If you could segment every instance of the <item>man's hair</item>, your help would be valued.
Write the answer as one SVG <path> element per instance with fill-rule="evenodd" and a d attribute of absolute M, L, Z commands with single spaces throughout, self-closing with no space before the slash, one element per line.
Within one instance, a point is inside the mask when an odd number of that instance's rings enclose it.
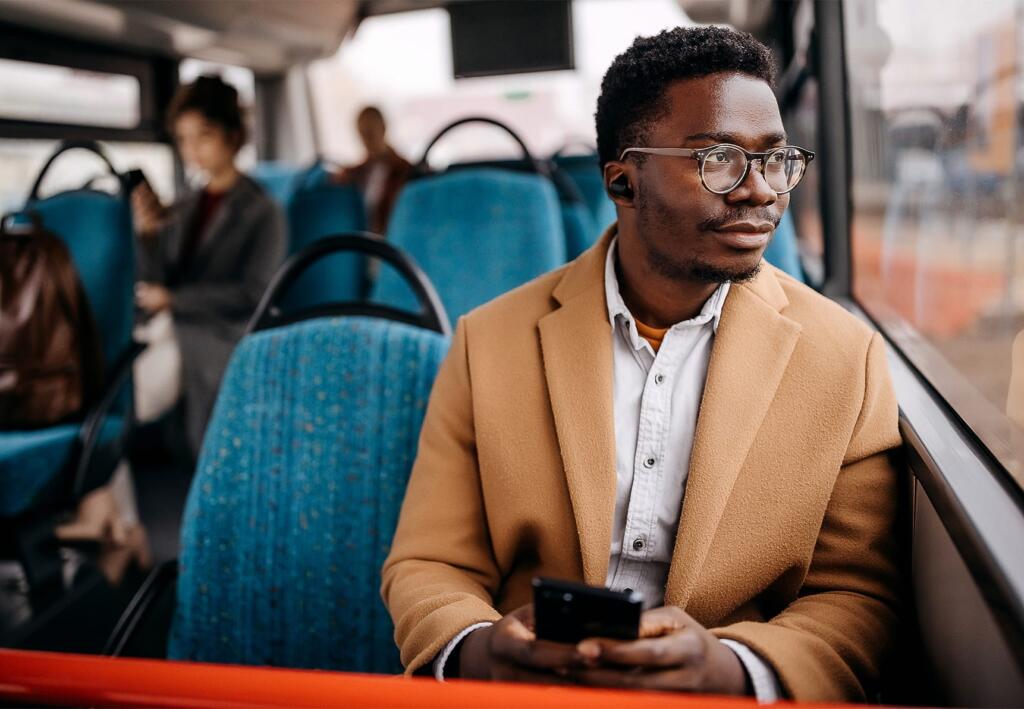
<path fill-rule="evenodd" d="M 219 125 L 230 139 L 236 140 L 236 149 L 240 149 L 247 141 L 247 133 L 244 117 L 244 112 L 240 104 L 238 91 L 218 76 L 204 75 L 198 77 L 194 82 L 180 87 L 171 100 L 167 115 L 167 127 L 169 132 L 174 133 L 174 125 L 183 114 L 194 111 L 202 115 L 207 121 Z"/>
<path fill-rule="evenodd" d="M 603 79 L 595 117 L 599 157 L 602 167 L 609 161 L 618 159 L 623 149 L 633 146 L 643 146 L 643 140 L 651 124 L 666 114 L 669 109 L 665 92 L 670 84 L 679 80 L 701 77 L 720 72 L 745 74 L 774 85 L 775 67 L 771 50 L 750 34 L 719 27 L 680 27 L 649 37 L 638 37 L 627 50 L 615 58 Z"/>

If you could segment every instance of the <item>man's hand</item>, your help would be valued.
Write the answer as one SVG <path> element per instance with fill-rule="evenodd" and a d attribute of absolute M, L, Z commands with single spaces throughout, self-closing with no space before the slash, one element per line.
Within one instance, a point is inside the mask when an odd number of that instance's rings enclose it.
<path fill-rule="evenodd" d="M 171 306 L 172 296 L 169 290 L 160 284 L 140 282 L 135 285 L 135 295 L 136 305 L 147 314 L 154 314 Z"/>
<path fill-rule="evenodd" d="M 634 642 L 598 638 L 583 640 L 575 649 L 585 658 L 586 667 L 572 671 L 571 675 L 578 683 L 595 686 L 740 695 L 751 693 L 744 668 L 734 653 L 711 633 L 678 607 L 663 607 L 644 612 L 641 618 L 640 638 Z"/>
<path fill-rule="evenodd" d="M 573 667 L 582 667 L 583 657 L 573 645 L 538 640 L 534 632 L 533 604 L 520 608 L 505 616 L 492 626 L 474 631 L 463 640 L 459 659 L 460 677 L 467 679 L 479 679 L 546 684 L 571 684 L 569 674 Z"/>

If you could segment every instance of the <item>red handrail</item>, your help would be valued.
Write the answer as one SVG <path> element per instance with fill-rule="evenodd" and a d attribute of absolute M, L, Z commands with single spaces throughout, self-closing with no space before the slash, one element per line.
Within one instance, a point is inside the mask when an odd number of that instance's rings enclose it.
<path fill-rule="evenodd" d="M 754 704 L 752 699 L 682 695 L 458 681 L 439 683 L 429 678 L 405 678 L 316 671 L 278 669 L 119 658 L 32 651 L 0 650 L 0 698 L 16 704 L 57 704 L 98 707 L 182 707 L 190 709 L 225 709 L 239 707 L 388 707 L 392 709 L 430 707 L 548 707 L 590 709 L 620 709 L 624 706 L 648 708 L 711 707 L 715 709 L 750 709 Z"/>

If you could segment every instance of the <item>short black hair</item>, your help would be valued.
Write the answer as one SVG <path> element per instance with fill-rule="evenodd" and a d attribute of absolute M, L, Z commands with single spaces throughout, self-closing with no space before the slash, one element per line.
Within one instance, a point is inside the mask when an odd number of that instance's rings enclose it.
<path fill-rule="evenodd" d="M 770 49 L 750 34 L 720 27 L 679 27 L 648 37 L 638 37 L 626 51 L 616 57 L 603 78 L 595 116 L 599 157 L 602 167 L 609 161 L 618 159 L 622 150 L 632 145 L 641 145 L 646 129 L 669 110 L 664 96 L 669 84 L 679 80 L 695 78 L 721 72 L 741 73 L 763 80 L 773 87 L 775 80 L 775 63 Z"/>
<path fill-rule="evenodd" d="M 171 101 L 167 113 L 167 129 L 173 136 L 175 123 L 183 114 L 193 111 L 200 113 L 207 121 L 219 125 L 236 144 L 236 150 L 241 148 L 248 140 L 244 111 L 240 103 L 238 91 L 219 76 L 211 75 L 201 75 L 192 83 L 180 86 Z"/>

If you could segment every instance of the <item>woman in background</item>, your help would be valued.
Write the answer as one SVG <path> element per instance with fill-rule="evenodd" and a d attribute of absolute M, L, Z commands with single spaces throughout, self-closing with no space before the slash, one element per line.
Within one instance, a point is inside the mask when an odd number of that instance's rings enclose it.
<path fill-rule="evenodd" d="M 145 181 L 132 192 L 133 216 L 138 237 L 136 302 L 146 319 L 137 329 L 136 337 L 150 345 L 135 363 L 136 414 L 142 423 L 160 418 L 183 397 L 186 435 L 193 458 L 197 456 L 220 382 L 232 351 L 286 250 L 285 219 L 280 209 L 258 185 L 240 172 L 234 163 L 247 135 L 237 91 L 217 77 L 203 76 L 179 89 L 171 103 L 167 123 L 186 168 L 198 176 L 200 186 L 166 209 Z"/>

